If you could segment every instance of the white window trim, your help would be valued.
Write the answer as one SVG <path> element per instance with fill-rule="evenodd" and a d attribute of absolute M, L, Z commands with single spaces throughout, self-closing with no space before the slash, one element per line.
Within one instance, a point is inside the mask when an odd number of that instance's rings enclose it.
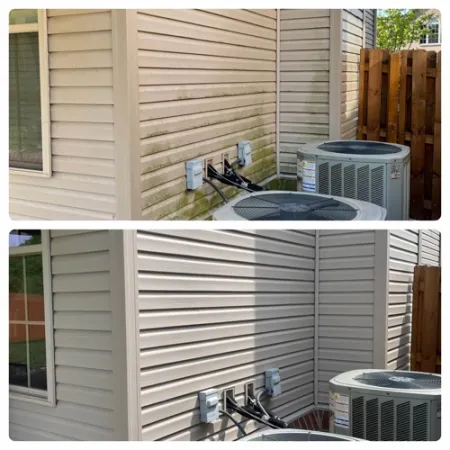
<path fill-rule="evenodd" d="M 41 244 L 26 247 L 10 248 L 10 256 L 18 256 L 26 254 L 42 253 L 43 278 L 44 298 L 45 330 L 46 350 L 47 388 L 45 392 L 35 389 L 26 387 L 9 385 L 9 398 L 24 401 L 50 406 L 55 406 L 56 402 L 55 389 L 56 391 L 54 352 L 55 353 L 53 333 L 53 304 L 51 282 L 51 267 L 50 244 L 50 231 L 46 230 L 41 230 Z"/>
<path fill-rule="evenodd" d="M 51 164 L 51 147 L 50 124 L 50 100 L 49 77 L 49 61 L 48 42 L 47 19 L 47 10 L 43 9 L 38 9 L 38 23 L 9 25 L 9 33 L 13 33 L 38 32 L 39 50 L 40 78 L 41 119 L 42 153 L 42 162 L 43 166 L 41 171 L 28 169 L 13 168 L 9 168 L 10 174 L 17 174 L 50 178 L 52 173 Z"/>
<path fill-rule="evenodd" d="M 438 42 L 434 43 L 428 43 L 429 36 L 428 32 L 425 36 L 426 40 L 426 42 L 421 44 L 419 40 L 419 45 L 422 47 L 441 46 L 441 22 L 439 18 L 435 18 L 437 22 L 438 26 Z"/>

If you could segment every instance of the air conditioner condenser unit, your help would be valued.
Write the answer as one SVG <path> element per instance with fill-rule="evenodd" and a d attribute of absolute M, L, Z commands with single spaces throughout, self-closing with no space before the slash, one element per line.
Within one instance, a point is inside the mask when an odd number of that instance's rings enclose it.
<path fill-rule="evenodd" d="M 330 419 L 330 432 L 372 441 L 437 441 L 441 435 L 441 379 L 440 375 L 419 372 L 366 369 L 347 372 L 334 377 L 329 383 Z"/>
<path fill-rule="evenodd" d="M 345 197 L 369 202 L 385 208 L 387 212 L 387 220 L 409 220 L 410 184 L 410 151 L 408 147 L 397 144 L 371 141 L 341 140 L 335 141 L 313 142 L 301 145 L 297 153 L 297 173 L 298 191 Z"/>

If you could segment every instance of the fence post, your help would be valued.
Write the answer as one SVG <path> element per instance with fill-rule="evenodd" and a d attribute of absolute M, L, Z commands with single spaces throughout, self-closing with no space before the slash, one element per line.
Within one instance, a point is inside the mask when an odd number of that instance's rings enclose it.
<path fill-rule="evenodd" d="M 441 52 L 438 51 L 436 61 L 435 99 L 435 114 L 433 152 L 432 197 L 432 213 L 431 218 L 435 220 L 439 219 L 441 214 Z"/>
<path fill-rule="evenodd" d="M 399 110 L 398 106 L 399 102 L 400 80 L 401 58 L 401 53 L 390 54 L 388 81 L 388 102 L 387 135 L 386 141 L 388 142 L 396 143 L 398 138 L 398 130 Z"/>

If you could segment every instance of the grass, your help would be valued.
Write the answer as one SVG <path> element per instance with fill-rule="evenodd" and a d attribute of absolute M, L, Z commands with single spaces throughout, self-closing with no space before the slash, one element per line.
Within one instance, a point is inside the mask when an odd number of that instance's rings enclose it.
<path fill-rule="evenodd" d="M 40 368 L 46 366 L 46 349 L 45 340 L 37 340 L 29 342 L 30 356 L 30 366 L 31 370 Z M 9 362 L 17 364 L 27 364 L 26 347 L 26 342 L 25 341 L 21 342 L 9 342 Z"/>

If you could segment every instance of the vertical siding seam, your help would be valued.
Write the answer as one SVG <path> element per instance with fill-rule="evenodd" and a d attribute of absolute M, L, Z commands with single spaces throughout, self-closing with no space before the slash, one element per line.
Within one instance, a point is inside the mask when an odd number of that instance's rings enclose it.
<path fill-rule="evenodd" d="M 320 267 L 319 252 L 320 250 L 319 245 L 319 241 L 320 237 L 319 234 L 319 230 L 316 230 L 315 237 L 315 261 L 314 296 L 314 404 L 316 408 L 318 406 L 319 394 L 319 390 L 318 386 L 319 380 L 319 311 L 319 285 Z"/>
<path fill-rule="evenodd" d="M 126 351 L 127 339 L 124 323 L 125 319 L 125 310 L 124 295 L 125 291 L 124 252 L 122 243 L 123 239 L 123 230 L 109 230 L 108 235 L 109 249 L 109 267 L 110 287 L 111 309 L 112 361 L 114 404 L 114 435 L 116 440 L 128 440 L 127 418 L 134 413 L 128 410 L 127 393 L 127 353 Z"/>
<path fill-rule="evenodd" d="M 343 18 L 341 9 L 336 10 L 332 9 L 330 12 L 330 44 L 329 89 L 329 139 L 340 139 L 341 135 L 341 111 L 340 113 L 341 97 L 342 69 L 342 62 Z"/>
<path fill-rule="evenodd" d="M 139 337 L 140 333 L 139 324 L 138 285 L 138 269 L 136 265 L 137 251 L 137 245 L 136 241 L 137 235 L 137 230 L 123 230 L 123 254 L 124 260 L 125 294 L 124 298 L 125 304 L 126 351 L 127 379 L 127 402 L 129 411 L 128 418 L 128 432 L 129 440 L 134 440 L 138 441 L 142 440 L 142 429 L 141 418 L 142 414 L 140 380 L 140 354 Z"/>
<path fill-rule="evenodd" d="M 280 9 L 277 9 L 276 40 L 276 172 L 277 178 L 280 178 L 280 61 L 281 57 L 280 42 L 280 27 L 281 23 L 280 16 L 281 12 Z"/>
<path fill-rule="evenodd" d="M 136 18 L 137 12 L 133 10 L 111 10 L 112 18 L 113 90 L 114 150 L 116 182 L 116 219 L 137 219 L 141 218 L 140 205 L 140 180 L 139 173 L 140 157 L 138 152 L 139 146 L 138 83 L 137 50 L 137 33 Z"/>
<path fill-rule="evenodd" d="M 375 230 L 375 274 L 374 297 L 373 350 L 373 368 L 380 369 L 386 368 L 387 364 L 387 355 L 389 308 L 389 278 L 390 242 L 390 232 L 387 230 Z"/>

